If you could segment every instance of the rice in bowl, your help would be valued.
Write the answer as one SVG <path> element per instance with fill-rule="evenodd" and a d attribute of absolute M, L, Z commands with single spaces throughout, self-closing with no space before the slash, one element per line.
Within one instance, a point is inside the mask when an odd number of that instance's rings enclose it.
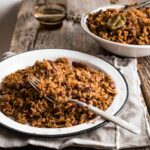
<path fill-rule="evenodd" d="M 37 61 L 34 65 L 21 70 L 19 70 L 5 77 L 1 84 L 0 92 L 2 97 L 1 98 L 0 110 L 6 115 L 11 118 L 20 123 L 25 124 L 27 123 L 34 127 L 49 128 L 55 128 L 68 127 L 83 123 L 93 119 L 96 115 L 85 108 L 77 105 L 76 103 L 70 102 L 67 100 L 70 98 L 75 98 L 79 100 L 95 106 L 105 111 L 111 104 L 116 94 L 116 90 L 114 82 L 111 77 L 102 71 L 98 71 L 90 68 L 84 64 L 76 62 L 71 62 L 66 58 L 60 58 L 52 62 L 49 60 Z M 38 86 L 41 91 L 40 95 L 28 82 L 30 75 L 33 75 L 40 79 L 40 82 Z M 43 95 L 51 96 L 55 99 L 56 103 L 56 107 L 50 102 L 45 99 Z"/>

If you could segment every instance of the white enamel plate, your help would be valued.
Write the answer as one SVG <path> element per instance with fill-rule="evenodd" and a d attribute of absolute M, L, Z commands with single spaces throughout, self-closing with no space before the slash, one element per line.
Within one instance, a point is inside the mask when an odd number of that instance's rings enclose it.
<path fill-rule="evenodd" d="M 11 73 L 16 71 L 16 70 L 25 68 L 25 67 L 33 65 L 36 62 L 34 61 L 46 59 L 54 60 L 60 57 L 67 57 L 71 60 L 74 61 L 83 62 L 87 64 L 89 66 L 98 69 L 102 70 L 108 74 L 112 77 L 115 83 L 117 90 L 117 95 L 113 101 L 113 102 L 110 107 L 106 110 L 107 112 L 113 115 L 117 115 L 122 109 L 124 105 L 127 100 L 128 94 L 128 89 L 127 84 L 124 78 L 118 70 L 113 66 L 107 62 L 101 59 L 91 55 L 75 51 L 60 49 L 46 49 L 44 50 L 40 50 L 24 52 L 8 58 L 0 62 L 0 82 L 2 81 L 5 76 Z M 83 133 L 83 132 L 98 128 L 108 123 L 108 121 L 103 119 L 100 117 L 95 118 L 94 121 L 90 121 L 90 122 L 66 128 L 42 128 L 32 127 L 28 125 L 24 125 L 17 122 L 6 116 L 1 112 L 0 113 L 0 123 L 5 126 L 16 131 L 21 132 L 26 134 L 30 134 L 38 136 L 60 137 L 68 136 Z"/>

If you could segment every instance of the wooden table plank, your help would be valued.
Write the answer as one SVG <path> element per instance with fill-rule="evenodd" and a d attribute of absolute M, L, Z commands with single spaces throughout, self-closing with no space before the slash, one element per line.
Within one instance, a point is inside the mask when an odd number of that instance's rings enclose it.
<path fill-rule="evenodd" d="M 104 54 L 109 52 L 104 51 L 95 41 L 84 32 L 80 25 L 81 24 L 75 24 L 71 21 L 65 20 L 63 26 L 63 27 L 58 30 L 50 30 L 40 27 L 38 21 L 33 17 L 34 9 L 33 10 L 34 4 L 34 0 L 25 0 L 22 6 L 18 15 L 18 19 L 14 33 L 10 49 L 10 51 L 15 52 L 20 52 L 29 50 L 33 49 L 54 48 L 61 48 L 79 50 L 79 51 L 91 53 L 96 55 L 100 53 Z M 138 61 L 139 64 L 138 67 L 139 74 L 142 82 L 143 83 L 141 87 L 142 91 L 144 97 L 149 110 L 150 110 L 150 57 L 145 57 L 147 58 L 139 58 Z M 92 8 L 104 5 L 109 3 L 109 0 L 99 1 L 101 0 L 76 0 L 72 1 L 70 0 L 68 6 L 68 11 L 71 12 L 83 13 Z M 45 150 L 47 148 L 39 148 L 33 146 L 29 146 L 21 149 L 26 149 L 30 148 L 35 149 L 41 149 Z M 146 148 L 139 148 L 136 150 L 150 150 L 150 147 Z M 125 0 L 119 0 L 122 2 L 127 3 L 127 1 Z M 136 0 L 130 0 L 130 2 L 136 2 Z M 79 149 L 77 148 L 66 148 L 69 149 Z M 82 150 L 86 150 L 83 147 Z"/>
<path fill-rule="evenodd" d="M 148 109 L 149 115 L 150 113 L 150 57 L 146 57 L 142 58 L 139 58 L 138 61 L 138 70 L 141 81 L 141 88 L 144 98 L 146 104 Z"/>
<path fill-rule="evenodd" d="M 11 44 L 10 51 L 17 52 L 27 51 L 28 50 L 33 49 L 36 36 L 38 31 L 39 25 L 38 21 L 34 18 L 32 14 L 34 13 L 34 1 L 32 0 L 27 0 L 26 2 L 25 0 L 21 7 L 17 19 L 20 21 L 17 21 L 17 22 L 13 36 Z"/>
<path fill-rule="evenodd" d="M 47 30 L 44 28 L 40 28 L 39 23 L 33 16 L 34 10 L 33 12 L 34 1 L 26 0 L 23 4 L 20 10 L 21 10 L 18 16 L 18 21 L 15 30 L 16 35 L 15 33 L 13 36 L 10 51 L 17 52 L 26 51 L 31 49 L 52 48 L 62 48 L 78 50 L 80 51 L 87 52 L 94 54 L 98 54 L 100 48 L 98 44 L 90 37 L 85 33 L 79 24 L 74 24 L 73 22 L 65 20 L 63 26 L 64 27 L 59 30 Z M 88 0 L 81 0 L 81 2 L 80 6 L 82 6 L 83 7 L 78 7 L 78 1 L 71 1 L 71 3 L 68 3 L 69 11 L 81 13 L 81 14 L 94 7 L 100 6 L 99 0 L 95 0 L 88 4 Z M 104 2 L 101 5 L 108 3 L 108 1 Z M 59 41 L 59 46 L 58 43 L 58 39 Z M 77 32 L 78 30 L 78 34 L 76 34 Z M 32 22 L 29 21 L 32 20 Z M 73 28 L 71 27 L 74 26 Z M 18 41 L 17 43 L 15 42 Z"/>

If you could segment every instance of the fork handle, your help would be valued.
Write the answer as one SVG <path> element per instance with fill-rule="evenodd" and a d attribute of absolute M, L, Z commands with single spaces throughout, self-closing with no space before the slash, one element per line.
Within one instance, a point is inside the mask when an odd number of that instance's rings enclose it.
<path fill-rule="evenodd" d="M 91 105 L 89 105 L 83 102 L 73 99 L 69 100 L 77 103 L 77 104 L 81 106 L 86 107 L 90 110 L 96 114 L 101 116 L 109 121 L 110 121 L 124 128 L 133 133 L 138 134 L 141 132 L 139 128 L 134 125 L 119 118 L 115 116 L 111 115 L 110 114 L 99 109 L 98 108 Z"/>
<path fill-rule="evenodd" d="M 138 5 L 134 7 L 137 8 L 138 10 L 138 8 L 146 6 L 150 4 L 150 1 L 149 0 L 147 1 L 142 2 L 138 4 L 136 4 Z"/>

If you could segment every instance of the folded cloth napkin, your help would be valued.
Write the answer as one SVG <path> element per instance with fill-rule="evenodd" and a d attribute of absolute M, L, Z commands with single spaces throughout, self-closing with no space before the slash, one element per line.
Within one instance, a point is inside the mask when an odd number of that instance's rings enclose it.
<path fill-rule="evenodd" d="M 118 117 L 130 122 L 136 125 L 140 128 L 142 132 L 138 135 L 131 133 L 112 123 L 109 123 L 103 127 L 96 130 L 79 135 L 70 137 L 62 138 L 47 138 L 33 137 L 29 135 L 20 134 L 10 130 L 4 127 L 0 126 L 0 147 L 8 148 L 9 147 L 19 147 L 24 146 L 29 144 L 39 146 L 47 147 L 51 148 L 60 149 L 70 146 L 77 146 L 100 149 L 101 148 L 116 149 L 142 147 L 150 146 L 150 124 L 148 120 L 148 113 L 145 105 L 142 100 L 140 88 L 140 82 L 137 71 L 137 59 L 120 59 L 116 57 L 107 57 L 99 56 L 104 58 L 111 63 L 117 68 L 119 69 L 126 79 L 129 87 L 129 97 L 127 102 L 123 110 Z M 10 53 L 5 54 L 5 57 L 14 54 L 9 52 Z"/>

